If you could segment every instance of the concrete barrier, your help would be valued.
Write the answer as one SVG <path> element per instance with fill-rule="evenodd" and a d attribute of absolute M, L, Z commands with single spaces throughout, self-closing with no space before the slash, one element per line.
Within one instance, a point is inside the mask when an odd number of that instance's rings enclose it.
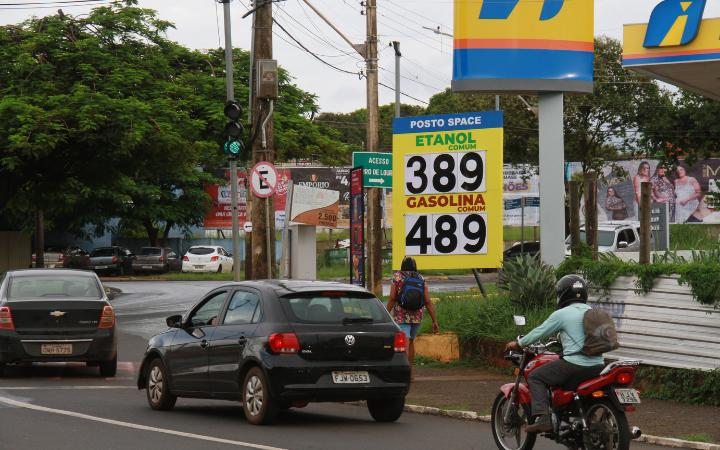
<path fill-rule="evenodd" d="M 415 355 L 437 360 L 444 362 L 448 362 L 455 361 L 460 359 L 460 347 L 458 337 L 455 333 L 439 333 L 437 334 L 423 334 L 418 336 L 415 340 Z"/>

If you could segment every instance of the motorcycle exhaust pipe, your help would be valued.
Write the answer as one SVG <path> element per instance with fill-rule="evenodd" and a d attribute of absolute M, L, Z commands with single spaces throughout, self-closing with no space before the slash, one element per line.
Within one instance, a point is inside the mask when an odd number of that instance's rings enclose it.
<path fill-rule="evenodd" d="M 642 432 L 640 428 L 636 426 L 632 428 L 631 433 L 631 437 L 634 441 L 642 436 Z"/>

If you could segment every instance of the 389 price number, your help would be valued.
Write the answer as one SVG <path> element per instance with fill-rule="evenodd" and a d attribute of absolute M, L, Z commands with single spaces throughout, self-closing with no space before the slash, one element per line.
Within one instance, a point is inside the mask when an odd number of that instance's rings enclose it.
<path fill-rule="evenodd" d="M 420 195 L 445 193 L 486 192 L 486 151 L 480 152 L 440 153 L 435 154 L 431 153 L 405 156 L 405 195 Z"/>
<path fill-rule="evenodd" d="M 405 246 L 407 255 L 451 255 L 474 254 L 487 254 L 487 215 L 483 213 L 466 214 L 405 215 Z"/>

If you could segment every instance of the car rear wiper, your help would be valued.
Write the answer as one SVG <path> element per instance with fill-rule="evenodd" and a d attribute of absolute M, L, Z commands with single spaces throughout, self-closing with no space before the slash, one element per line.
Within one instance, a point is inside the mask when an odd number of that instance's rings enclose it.
<path fill-rule="evenodd" d="M 371 318 L 355 317 L 347 317 L 343 319 L 342 323 L 344 324 L 365 323 L 371 323 L 375 321 Z"/>

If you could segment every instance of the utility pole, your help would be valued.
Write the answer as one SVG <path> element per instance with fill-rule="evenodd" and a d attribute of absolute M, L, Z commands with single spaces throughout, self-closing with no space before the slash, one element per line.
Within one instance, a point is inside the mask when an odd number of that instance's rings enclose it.
<path fill-rule="evenodd" d="M 400 42 L 394 40 L 391 45 L 393 46 L 395 53 L 395 117 L 397 118 L 401 117 L 401 74 L 400 69 L 401 59 L 402 55 L 400 51 Z"/>
<path fill-rule="evenodd" d="M 231 187 L 232 231 L 233 281 L 240 281 L 240 249 L 238 197 L 238 188 L 237 161 L 234 157 L 230 159 Z M 225 46 L 226 78 L 226 91 L 227 101 L 231 102 L 235 100 L 234 89 L 233 54 L 231 27 L 231 19 L 230 0 L 222 0 L 224 15 Z"/>
<path fill-rule="evenodd" d="M 265 199 L 254 197 L 252 207 L 253 230 L 252 235 L 252 262 L 254 279 L 274 279 L 275 227 L 275 217 L 273 196 Z M 253 105 L 253 120 L 251 136 L 263 136 L 252 141 L 252 152 L 254 164 L 263 161 L 272 163 L 274 159 L 274 139 L 273 100 L 258 99 L 258 83 L 254 82 L 252 87 Z M 273 53 L 272 27 L 273 23 L 272 0 L 257 0 L 257 8 L 255 12 L 254 26 L 253 71 L 255 80 L 260 79 L 257 72 L 259 61 L 272 59 Z"/>
<path fill-rule="evenodd" d="M 367 34 L 365 53 L 366 54 L 367 96 L 367 150 L 371 152 L 379 152 L 379 123 L 378 82 L 377 15 L 376 0 L 366 0 Z M 382 256 L 383 234 L 381 226 L 381 193 L 379 188 L 368 188 L 367 198 L 368 202 L 368 289 L 378 297 L 382 296 Z"/>

